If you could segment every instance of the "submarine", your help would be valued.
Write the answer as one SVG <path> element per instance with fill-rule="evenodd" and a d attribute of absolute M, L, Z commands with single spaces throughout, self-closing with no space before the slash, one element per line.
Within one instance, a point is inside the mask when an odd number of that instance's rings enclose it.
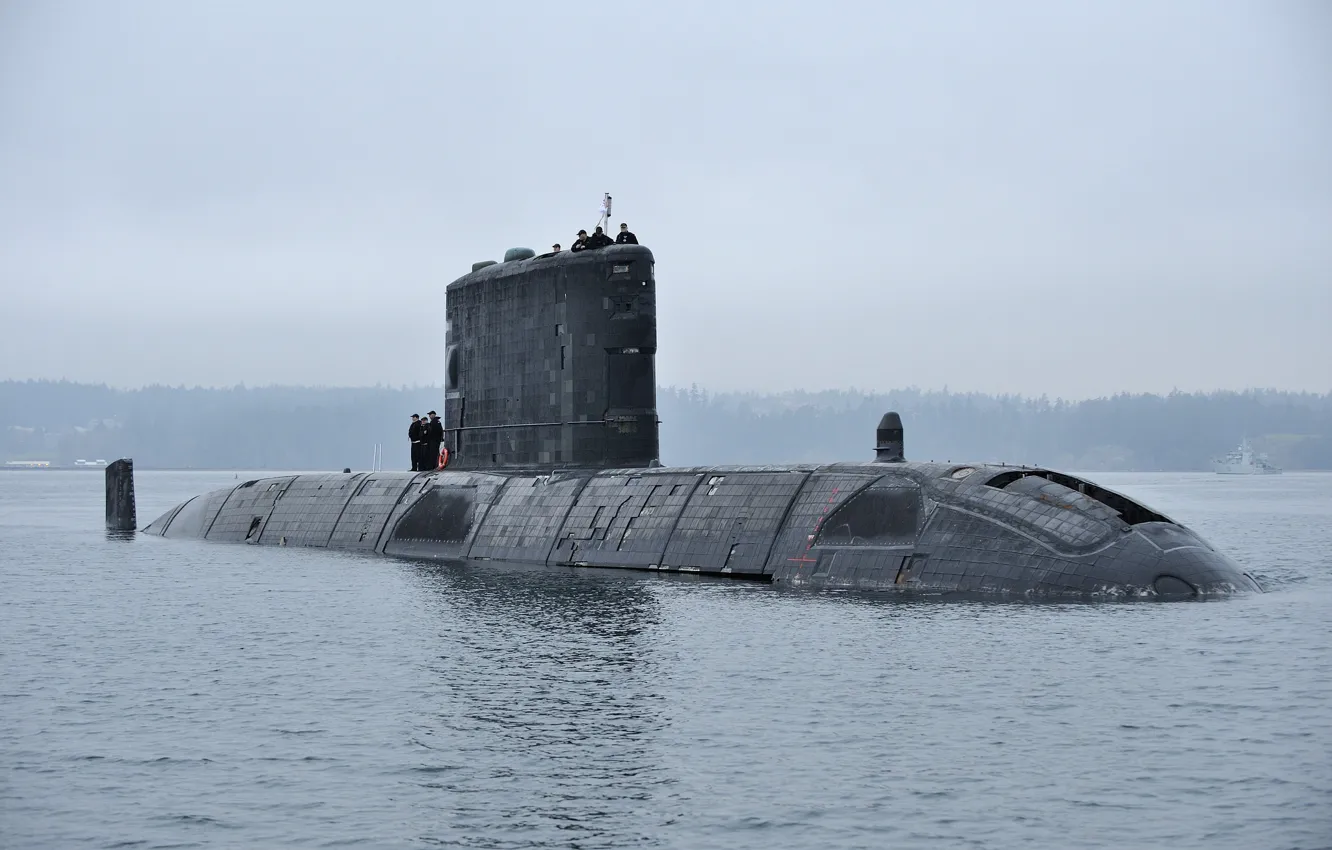
<path fill-rule="evenodd" d="M 295 546 L 357 551 L 400 558 L 457 562 L 502 561 L 558 567 L 600 567 L 728 577 L 799 587 L 911 594 L 1046 598 L 1204 598 L 1262 591 L 1253 576 L 1190 529 L 1141 503 L 1084 479 L 1045 468 L 984 463 L 925 463 L 906 460 L 904 426 L 898 413 L 886 412 L 876 428 L 873 457 L 857 462 L 755 466 L 666 467 L 660 461 L 656 399 L 656 283 L 654 255 L 645 245 L 614 245 L 603 248 L 538 255 L 526 248 L 508 250 L 503 262 L 483 261 L 447 286 L 444 358 L 446 463 L 434 471 L 298 474 L 247 480 L 177 504 L 141 530 L 148 535 L 265 546 Z M 132 532 L 135 528 L 132 460 L 120 459 L 107 468 L 107 526 Z"/>

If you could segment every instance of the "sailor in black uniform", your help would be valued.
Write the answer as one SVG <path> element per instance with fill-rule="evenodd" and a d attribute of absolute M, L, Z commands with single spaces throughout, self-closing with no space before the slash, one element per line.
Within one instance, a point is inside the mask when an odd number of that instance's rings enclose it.
<path fill-rule="evenodd" d="M 411 445 L 411 472 L 419 471 L 423 452 L 424 425 L 417 414 L 412 414 L 408 434 Z"/>
<path fill-rule="evenodd" d="M 588 249 L 594 249 L 608 246 L 615 243 L 603 232 L 602 227 L 597 226 L 594 233 L 589 239 L 587 245 Z"/>
<path fill-rule="evenodd" d="M 639 244 L 635 234 L 629 231 L 626 223 L 621 223 L 619 232 L 615 240 L 615 244 Z"/>
<path fill-rule="evenodd" d="M 586 250 L 589 246 L 587 232 L 584 230 L 580 230 L 570 249 L 572 251 L 579 251 Z"/>
<path fill-rule="evenodd" d="M 433 470 L 438 468 L 440 452 L 440 448 L 444 440 L 444 432 L 442 424 L 435 410 L 428 413 L 429 421 L 424 424 L 423 440 L 425 444 L 423 470 Z"/>

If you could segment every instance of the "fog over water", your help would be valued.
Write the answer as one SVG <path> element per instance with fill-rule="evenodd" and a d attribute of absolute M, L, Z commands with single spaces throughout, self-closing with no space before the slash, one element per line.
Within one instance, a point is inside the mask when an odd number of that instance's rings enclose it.
<path fill-rule="evenodd" d="M 1114 392 L 1263 386 L 1321 391 L 1332 389 L 1332 113 L 1332 7 L 1320 2 L 1053 3 L 679 2 L 582 8 L 538 3 L 442 4 L 76 2 L 21 0 L 0 5 L 0 378 L 57 377 L 124 384 L 438 384 L 444 286 L 471 266 L 516 244 L 543 248 L 593 224 L 602 192 L 658 258 L 660 317 L 659 383 L 734 389 L 941 387 L 1079 398 Z"/>

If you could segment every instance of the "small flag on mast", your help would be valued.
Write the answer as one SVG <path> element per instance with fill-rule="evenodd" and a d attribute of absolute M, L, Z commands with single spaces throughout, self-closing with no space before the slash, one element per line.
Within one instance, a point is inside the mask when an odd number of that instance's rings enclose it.
<path fill-rule="evenodd" d="M 612 206 L 612 198 L 609 193 L 605 193 L 600 208 L 600 218 L 609 222 Z"/>

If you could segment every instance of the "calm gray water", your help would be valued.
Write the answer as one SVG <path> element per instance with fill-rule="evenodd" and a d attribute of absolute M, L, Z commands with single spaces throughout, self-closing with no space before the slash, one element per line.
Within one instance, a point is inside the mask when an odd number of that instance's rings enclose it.
<path fill-rule="evenodd" d="M 0 473 L 0 844 L 8 848 L 135 847 L 624 847 L 733 848 L 1028 847 L 1311 848 L 1332 846 L 1332 475 L 1296 474 L 1250 480 L 1203 475 L 1093 475 L 1192 526 L 1254 569 L 1272 592 L 1261 596 L 1205 603 L 1046 604 L 902 601 L 851 595 L 816 595 L 738 583 L 622 573 L 490 566 L 449 567 L 333 553 L 104 536 L 99 472 Z M 139 473 L 141 524 L 189 495 L 233 482 L 231 473 Z"/>

